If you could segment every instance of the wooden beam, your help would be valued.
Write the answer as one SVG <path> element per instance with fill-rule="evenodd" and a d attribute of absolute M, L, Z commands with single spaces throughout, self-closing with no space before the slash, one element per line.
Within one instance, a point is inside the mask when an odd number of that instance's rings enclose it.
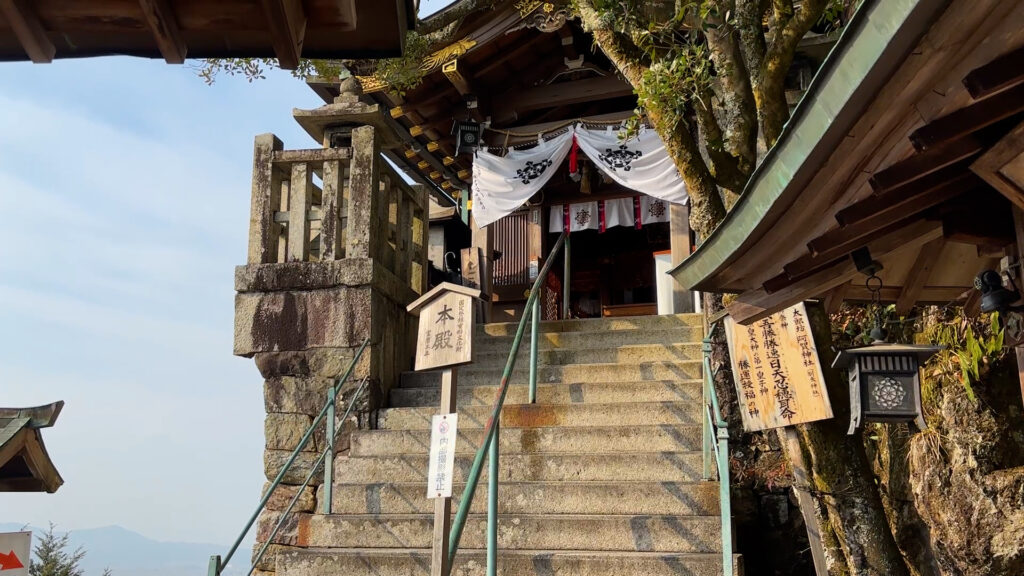
<path fill-rule="evenodd" d="M 896 301 L 895 312 L 900 316 L 905 316 L 917 301 L 928 280 L 935 265 L 945 245 L 945 238 L 938 238 L 923 245 L 904 281 L 903 287 Z"/>
<path fill-rule="evenodd" d="M 633 89 L 631 85 L 615 77 L 600 77 L 541 86 L 509 94 L 501 99 L 502 105 L 493 111 L 494 123 L 500 123 L 518 118 L 521 113 L 533 110 L 591 101 L 615 98 L 633 95 Z"/>
<path fill-rule="evenodd" d="M 1006 90 L 935 120 L 911 133 L 909 137 L 916 150 L 923 151 L 967 135 L 1024 111 L 1024 84 Z"/>
<path fill-rule="evenodd" d="M 534 45 L 530 42 L 522 42 L 518 47 L 490 60 L 487 65 L 481 68 L 477 72 L 477 76 L 482 77 L 496 69 L 510 60 L 517 59 L 522 55 L 534 49 Z"/>
<path fill-rule="evenodd" d="M 828 314 L 833 314 L 839 311 L 847 293 L 851 285 L 850 283 L 844 283 L 833 288 L 824 295 L 823 302 L 824 308 Z"/>
<path fill-rule="evenodd" d="M 1013 130 L 970 165 L 970 169 L 1019 208 L 1024 208 L 1024 122 L 1016 126 Z"/>
<path fill-rule="evenodd" d="M 1004 247 L 1014 243 L 1014 238 L 1010 213 L 994 214 L 982 210 L 980 214 L 958 212 L 950 213 L 943 217 L 943 234 L 949 241 L 958 243 L 989 247 Z"/>
<path fill-rule="evenodd" d="M 181 35 L 177 20 L 168 0 L 138 0 L 146 21 L 161 53 L 167 63 L 176 64 L 182 64 L 186 58 L 187 48 Z"/>
<path fill-rule="evenodd" d="M 463 97 L 474 95 L 477 99 L 477 107 L 467 109 L 471 117 L 478 122 L 483 122 L 485 119 L 484 115 L 479 108 L 481 99 L 484 97 L 476 91 L 472 80 L 473 76 L 472 72 L 468 71 L 465 66 L 460 66 L 458 58 L 446 63 L 442 66 L 442 71 L 445 76 Z"/>
<path fill-rule="evenodd" d="M 306 26 L 306 16 L 303 9 L 301 0 L 262 0 L 263 8 L 273 47 L 281 68 L 288 70 L 297 69 L 301 56 Z"/>
<path fill-rule="evenodd" d="M 843 227 L 833 229 L 807 243 L 811 253 L 811 257 L 804 257 L 785 266 L 786 273 L 793 275 L 804 273 L 833 258 L 845 255 L 865 244 L 871 237 L 898 223 L 906 223 L 918 217 L 921 212 L 949 200 L 974 188 L 973 175 L 968 175 L 949 182 L 938 188 L 921 192 L 887 209 Z"/>
<path fill-rule="evenodd" d="M 1021 66 L 1021 62 L 1024 62 L 1024 46 L 999 57 L 985 65 L 973 70 L 963 79 L 963 83 L 973 98 L 977 99 L 985 97 L 1008 87 L 1024 82 L 1024 70 Z"/>
<path fill-rule="evenodd" d="M 34 63 L 51 63 L 56 53 L 56 48 L 49 38 L 33 8 L 34 3 L 27 0 L 0 0 L 0 10 L 25 52 Z"/>
<path fill-rule="evenodd" d="M 943 305 L 962 300 L 966 300 L 965 296 L 974 289 L 961 286 L 931 286 L 922 288 L 917 298 L 917 302 L 923 304 L 939 304 Z M 852 283 L 846 297 L 847 301 L 862 302 L 870 302 L 873 297 L 872 292 L 862 283 Z M 902 286 L 883 286 L 879 292 L 880 300 L 887 303 L 897 302 L 903 290 Z"/>
<path fill-rule="evenodd" d="M 983 152 L 986 147 L 980 138 L 972 135 L 950 143 L 944 146 L 932 149 L 910 157 L 874 174 L 869 180 L 871 186 L 876 194 L 880 194 L 928 175 L 941 169 Z"/>
<path fill-rule="evenodd" d="M 970 161 L 964 161 L 947 167 L 919 179 L 897 187 L 880 194 L 874 194 L 847 207 L 840 210 L 834 216 L 840 226 L 847 226 L 868 218 L 901 203 L 905 203 L 919 194 L 945 186 L 951 181 L 963 176 L 970 165 Z"/>

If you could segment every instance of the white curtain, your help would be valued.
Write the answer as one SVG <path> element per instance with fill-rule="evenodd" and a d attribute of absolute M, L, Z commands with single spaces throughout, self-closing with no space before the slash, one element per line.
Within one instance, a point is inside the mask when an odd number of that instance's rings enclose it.
<path fill-rule="evenodd" d="M 607 129 L 595 130 L 577 127 L 575 132 L 580 149 L 606 174 L 622 186 L 669 202 L 683 204 L 688 199 L 685 186 L 675 166 L 657 132 L 651 129 L 641 129 L 638 135 L 628 140 L 619 141 L 618 131 Z"/>
<path fill-rule="evenodd" d="M 620 199 L 608 200 L 604 201 L 605 225 L 606 229 L 616 226 L 634 227 L 634 219 L 633 198 L 622 198 Z"/>
<path fill-rule="evenodd" d="M 605 229 L 617 226 L 634 227 L 634 211 L 633 198 L 620 198 L 616 199 L 569 204 L 569 213 L 570 230 L 574 232 L 589 229 L 601 230 L 600 215 L 603 207 Z M 550 207 L 548 232 L 556 233 L 564 231 L 565 218 L 564 205 L 555 205 Z"/>
<path fill-rule="evenodd" d="M 505 156 L 498 156 L 482 148 L 476 152 L 474 159 L 472 192 L 474 217 L 478 226 L 486 226 L 519 208 L 547 183 L 571 149 L 574 134 L 580 149 L 609 177 L 624 187 L 665 202 L 683 204 L 688 200 L 685 186 L 656 131 L 644 128 L 630 140 L 620 141 L 616 130 L 594 130 L 577 126 L 548 140 L 541 139 L 535 147 L 523 150 L 509 150 Z M 632 225 L 634 219 L 632 205 L 620 211 L 617 204 L 612 210 L 606 202 L 606 227 L 617 225 Z M 591 218 L 596 224 L 598 217 L 596 209 Z M 649 222 L 667 221 L 667 206 L 665 220 L 655 219 Z M 641 217 L 641 223 L 648 223 L 647 217 Z M 561 231 L 562 218 L 558 220 Z"/>
<path fill-rule="evenodd" d="M 640 210 L 641 224 L 645 225 L 662 222 L 670 222 L 669 207 L 667 202 L 661 199 L 644 195 L 640 197 Z"/>
<path fill-rule="evenodd" d="M 473 215 L 477 225 L 484 227 L 519 208 L 546 184 L 568 154 L 572 143 L 572 130 L 548 140 L 541 140 L 537 146 L 523 150 L 509 150 L 505 156 L 497 156 L 482 148 L 477 151 L 474 158 L 472 191 L 473 203 Z"/>

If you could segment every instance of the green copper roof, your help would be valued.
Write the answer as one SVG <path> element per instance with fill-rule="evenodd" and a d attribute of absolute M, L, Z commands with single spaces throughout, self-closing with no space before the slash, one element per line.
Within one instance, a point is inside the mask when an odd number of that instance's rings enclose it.
<path fill-rule="evenodd" d="M 934 19 L 948 4 L 948 0 L 865 0 L 822 66 L 785 128 L 779 140 L 752 175 L 740 199 L 723 222 L 695 252 L 670 272 L 687 289 L 715 290 L 722 287 L 714 284 L 714 276 L 761 237 L 785 208 L 779 199 L 791 198 L 807 185 L 841 140 L 846 136 L 877 93 L 901 64 Z"/>

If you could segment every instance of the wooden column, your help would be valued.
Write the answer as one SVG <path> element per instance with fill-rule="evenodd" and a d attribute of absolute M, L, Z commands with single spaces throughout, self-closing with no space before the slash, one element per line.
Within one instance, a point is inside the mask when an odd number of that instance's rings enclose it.
<path fill-rule="evenodd" d="M 380 219 L 376 217 L 379 211 L 378 204 L 380 200 L 379 185 L 379 143 L 373 127 L 367 125 L 352 129 L 352 153 L 350 183 L 351 194 L 348 209 L 348 217 L 346 229 L 346 258 L 372 258 L 376 255 L 379 242 L 383 241 L 380 234 L 381 226 Z"/>
<path fill-rule="evenodd" d="M 277 262 L 278 240 L 281 230 L 280 225 L 274 221 L 274 213 L 280 208 L 281 177 L 273 168 L 272 159 L 273 152 L 283 150 L 283 144 L 275 135 L 267 133 L 256 136 L 254 147 L 248 255 L 248 264 L 255 264 Z"/>
<path fill-rule="evenodd" d="M 1024 258 L 1024 209 L 1015 204 L 1012 209 L 1014 222 L 1017 256 L 1016 260 L 1018 267 L 1016 270 L 1016 280 L 1017 286 L 1024 286 L 1024 264 L 1020 264 Z M 1021 387 L 1022 400 L 1024 397 L 1024 346 L 1017 346 L 1015 350 L 1018 367 L 1019 382 Z"/>
<path fill-rule="evenodd" d="M 689 205 L 670 204 L 671 262 L 673 268 L 679 264 L 690 255 L 691 251 L 689 216 Z M 693 293 L 682 286 L 673 277 L 673 312 L 677 314 L 694 312 Z"/>
<path fill-rule="evenodd" d="M 451 498 L 435 498 L 432 547 L 431 576 L 448 576 L 450 569 L 448 554 L 449 542 L 451 527 Z M 439 414 L 452 414 L 457 412 L 456 400 L 457 384 L 457 374 L 455 368 L 445 368 L 441 374 L 441 400 Z M 421 319 L 422 322 L 430 319 Z"/>
<path fill-rule="evenodd" d="M 491 321 L 492 315 L 492 305 L 491 300 L 493 293 L 492 260 L 493 252 L 493 236 L 487 227 L 481 228 L 477 226 L 475 219 L 471 214 L 470 227 L 472 235 L 472 247 L 481 249 L 482 255 L 480 269 L 481 288 L 482 293 L 488 295 L 488 299 L 482 303 L 483 315 L 482 322 L 486 323 Z"/>

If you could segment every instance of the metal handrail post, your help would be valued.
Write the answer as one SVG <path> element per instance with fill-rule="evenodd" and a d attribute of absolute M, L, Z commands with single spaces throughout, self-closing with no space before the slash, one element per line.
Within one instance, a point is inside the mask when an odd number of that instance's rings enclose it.
<path fill-rule="evenodd" d="M 451 527 L 448 554 L 449 562 L 453 561 L 457 551 L 463 529 L 471 506 L 482 469 L 484 459 L 490 449 L 490 442 L 497 441 L 495 434 L 496 427 L 507 392 L 521 342 L 525 331 L 527 317 L 524 315 L 519 322 L 500 382 L 499 389 L 491 414 L 484 428 L 484 439 L 476 453 L 459 502 L 459 506 Z M 528 309 L 537 297 L 542 280 L 546 276 L 552 265 L 555 257 L 567 239 L 567 234 L 563 232 L 558 239 L 538 275 L 531 290 L 526 306 Z"/>
<path fill-rule="evenodd" d="M 499 446 L 500 432 L 500 420 L 495 425 L 495 433 L 489 448 L 488 504 L 487 529 L 487 576 L 497 576 L 497 567 L 498 503 Z"/>
<path fill-rule="evenodd" d="M 702 343 L 703 362 L 702 360 L 703 381 L 702 390 L 704 410 L 706 411 L 710 410 L 711 404 L 710 396 L 714 393 L 711 382 L 710 360 L 711 346 L 711 342 L 709 338 L 705 338 Z M 713 436 L 711 418 L 703 418 L 702 433 L 703 469 L 703 479 L 708 481 L 711 477 L 712 465 Z"/>
<path fill-rule="evenodd" d="M 538 368 L 538 342 L 540 306 L 539 294 L 538 297 L 534 299 L 531 311 L 531 332 L 530 355 L 529 390 L 529 403 L 536 403 L 537 376 Z"/>
<path fill-rule="evenodd" d="M 261 499 L 256 509 L 222 561 L 218 559 L 217 576 L 229 562 L 239 547 L 242 541 L 257 519 L 276 489 L 281 483 L 286 474 L 313 435 L 314 431 L 325 416 L 328 407 L 325 405 L 309 427 L 288 459 L 282 467 L 267 491 Z M 353 357 L 352 361 L 343 376 L 335 381 L 333 388 L 338 389 L 348 380 L 363 352 L 369 343 L 369 338 L 366 338 Z M 214 561 L 211 557 L 211 567 Z"/>
<path fill-rule="evenodd" d="M 565 233 L 564 250 L 563 283 L 563 319 L 568 319 L 570 310 L 570 279 L 571 275 L 570 246 L 570 236 L 568 232 Z"/>
<path fill-rule="evenodd" d="M 326 446 L 325 450 L 329 453 L 324 463 L 324 497 L 323 514 L 331 514 L 332 510 L 332 497 L 334 466 L 334 442 L 336 419 L 335 419 L 337 390 L 333 386 L 328 389 L 327 395 Z"/>

